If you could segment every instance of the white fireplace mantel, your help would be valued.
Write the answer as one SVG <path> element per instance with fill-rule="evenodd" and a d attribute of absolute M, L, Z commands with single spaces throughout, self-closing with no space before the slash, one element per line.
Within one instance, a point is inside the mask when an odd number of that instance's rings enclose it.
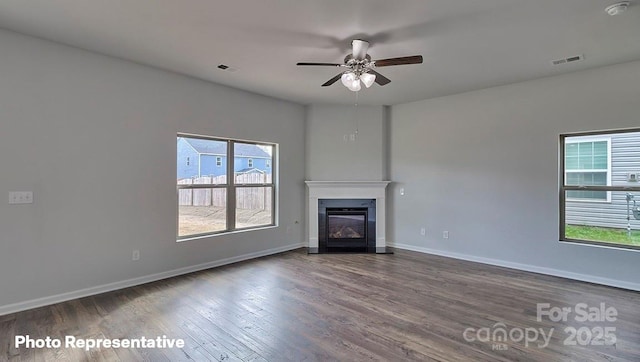
<path fill-rule="evenodd" d="M 382 250 L 386 249 L 386 206 L 385 202 L 386 194 L 386 188 L 391 181 L 305 181 L 309 190 L 308 195 L 308 242 L 309 248 L 313 248 L 317 249 L 319 247 L 318 228 L 318 199 L 376 199 L 376 248 Z"/>

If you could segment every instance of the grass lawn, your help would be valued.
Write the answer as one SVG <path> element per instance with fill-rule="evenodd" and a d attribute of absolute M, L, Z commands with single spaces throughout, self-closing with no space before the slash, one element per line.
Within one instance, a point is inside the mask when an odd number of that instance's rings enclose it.
<path fill-rule="evenodd" d="M 640 231 L 636 230 L 632 230 L 631 238 L 629 237 L 626 229 L 609 228 L 575 225 L 566 225 L 565 232 L 565 238 L 572 239 L 603 242 L 615 244 L 625 245 L 640 246 Z"/>

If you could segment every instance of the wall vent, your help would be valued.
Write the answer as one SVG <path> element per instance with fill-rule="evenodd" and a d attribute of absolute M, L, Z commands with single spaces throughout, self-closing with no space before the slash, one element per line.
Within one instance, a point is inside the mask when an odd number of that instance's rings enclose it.
<path fill-rule="evenodd" d="M 554 65 L 558 65 L 570 63 L 584 60 L 584 56 L 582 55 L 577 55 L 569 57 L 555 60 L 553 60 L 550 62 Z"/>

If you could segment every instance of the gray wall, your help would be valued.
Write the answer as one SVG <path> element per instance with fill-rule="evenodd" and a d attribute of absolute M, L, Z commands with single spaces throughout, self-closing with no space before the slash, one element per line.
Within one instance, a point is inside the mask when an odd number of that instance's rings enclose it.
<path fill-rule="evenodd" d="M 434 99 L 392 106 L 390 130 L 391 200 L 389 240 L 407 248 L 519 267 L 631 287 L 640 288 L 640 265 L 638 252 L 599 248 L 558 242 L 558 135 L 562 133 L 634 127 L 640 126 L 640 61 L 625 64 Z M 427 236 L 420 236 L 420 227 L 427 227 Z M 441 233 L 446 230 L 450 232 L 450 238 L 444 240 Z M 400 187 L 405 189 L 405 196 L 399 196 Z"/>
<path fill-rule="evenodd" d="M 306 123 L 306 180 L 321 181 L 343 181 L 366 180 L 378 181 L 387 179 L 387 167 L 386 132 L 388 112 L 386 107 L 380 106 L 366 106 L 318 105 L 307 106 Z"/>
<path fill-rule="evenodd" d="M 2 170 L 0 183 L 0 261 L 0 307 L 21 302 L 223 259 L 294 245 L 303 242 L 302 218 L 304 203 L 304 107 L 290 103 L 248 93 L 81 50 L 0 30 L 0 166 Z M 274 142 L 280 143 L 280 227 L 176 243 L 176 134 L 180 132 Z M 34 191 L 35 204 L 10 206 L 7 202 L 8 191 Z M 141 260 L 131 261 L 132 249 L 140 249 Z"/>

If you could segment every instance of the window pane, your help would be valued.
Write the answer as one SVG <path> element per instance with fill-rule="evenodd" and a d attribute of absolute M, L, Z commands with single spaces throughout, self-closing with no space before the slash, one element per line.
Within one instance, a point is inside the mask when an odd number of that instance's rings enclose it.
<path fill-rule="evenodd" d="M 226 184 L 227 141 L 222 141 L 182 137 L 178 137 L 177 146 L 177 157 L 178 163 L 177 174 L 178 184 Z M 185 161 L 188 157 L 190 161 L 188 166 Z"/>
<path fill-rule="evenodd" d="M 596 169 L 607 169 L 608 164 L 607 160 L 607 156 L 606 155 L 604 156 L 596 156 L 594 157 L 594 161 L 593 168 Z"/>
<path fill-rule="evenodd" d="M 565 155 L 568 157 L 578 157 L 579 155 L 578 149 L 579 145 L 578 143 L 567 143 L 565 147 L 566 147 L 566 150 Z"/>
<path fill-rule="evenodd" d="M 572 157 L 566 157 L 565 164 L 565 168 L 568 170 L 575 170 L 579 169 L 579 159 L 576 155 L 575 157 L 571 156 Z"/>
<path fill-rule="evenodd" d="M 607 186 L 607 172 L 566 172 L 566 185 L 577 186 Z"/>
<path fill-rule="evenodd" d="M 238 187 L 236 190 L 236 228 L 242 228 L 266 225 L 271 225 L 273 221 L 272 216 L 272 187 Z"/>
<path fill-rule="evenodd" d="M 578 168 L 581 169 L 593 169 L 593 159 L 591 155 L 583 155 L 582 152 L 579 158 L 579 164 Z"/>
<path fill-rule="evenodd" d="M 581 191 L 583 190 L 577 191 L 567 191 L 567 199 L 573 199 L 601 201 L 607 201 L 607 191 Z"/>
<path fill-rule="evenodd" d="M 190 235 L 216 232 L 226 230 L 227 213 L 226 208 L 227 204 L 226 189 L 222 188 L 207 188 L 205 189 L 181 189 L 178 191 L 179 201 L 179 221 L 178 236 L 182 237 Z"/>
<path fill-rule="evenodd" d="M 581 173 L 573 172 L 568 172 L 566 175 L 565 180 L 565 184 L 568 185 L 574 186 L 578 186 L 580 185 L 581 177 Z"/>
<path fill-rule="evenodd" d="M 234 143 L 234 166 L 235 178 L 234 182 L 237 184 L 258 184 L 273 183 L 271 166 L 273 154 L 273 146 L 269 146 L 243 143 Z"/>
<path fill-rule="evenodd" d="M 590 176 L 590 180 L 587 180 L 592 183 L 587 185 L 590 185 L 607 186 L 607 173 L 605 172 L 594 172 L 592 173 L 587 173 L 587 176 Z"/>
<path fill-rule="evenodd" d="M 604 156 L 606 157 L 608 152 L 607 147 L 607 143 L 608 142 L 604 141 L 593 142 L 594 148 L 594 153 L 593 151 L 594 156 Z"/>
<path fill-rule="evenodd" d="M 569 239 L 602 242 L 619 245 L 640 246 L 640 192 L 632 193 L 611 191 L 611 203 L 595 203 L 573 202 L 569 200 L 565 203 L 565 238 Z M 575 191 L 567 191 L 567 198 Z M 629 201 L 629 213 L 627 213 L 627 200 Z M 626 220 L 628 215 L 631 220 Z M 627 195 L 633 196 L 627 199 Z"/>
<path fill-rule="evenodd" d="M 588 156 L 588 157 L 592 156 L 593 144 L 593 142 L 582 142 L 578 144 L 579 146 L 579 152 L 580 156 Z"/>

